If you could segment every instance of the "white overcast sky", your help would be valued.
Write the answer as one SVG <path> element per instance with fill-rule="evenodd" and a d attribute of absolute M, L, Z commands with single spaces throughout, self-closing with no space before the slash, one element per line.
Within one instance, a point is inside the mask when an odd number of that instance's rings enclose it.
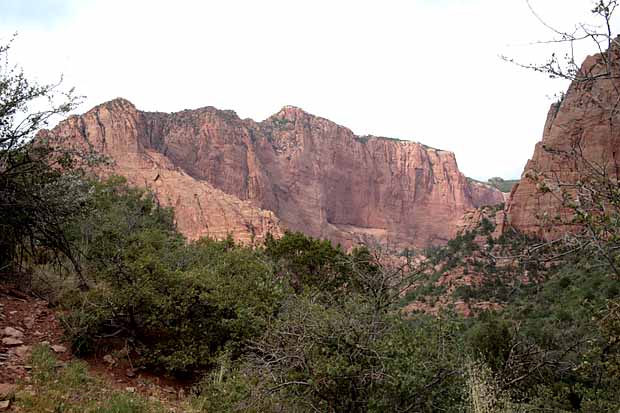
<path fill-rule="evenodd" d="M 13 32 L 19 32 L 10 54 L 11 61 L 22 66 L 28 75 L 46 83 L 64 75 L 64 84 L 87 96 L 79 112 L 116 97 L 126 97 L 140 109 L 166 112 L 209 106 L 234 110 L 243 118 L 263 119 L 290 104 L 348 127 L 358 134 L 371 134 L 418 141 L 434 147 L 455 151 L 460 169 L 467 175 L 481 180 L 494 176 L 518 178 L 541 134 L 552 95 L 566 88 L 567 84 L 504 62 L 497 57 L 502 54 L 520 58 L 524 63 L 544 61 L 550 49 L 528 43 L 552 38 L 552 34 L 535 18 L 524 0 L 201 0 L 0 0 L 0 38 L 5 41 Z M 576 22 L 590 19 L 591 0 L 529 0 L 541 18 L 561 29 L 570 30 Z M 583 56 L 595 50 L 590 47 L 579 51 Z"/>

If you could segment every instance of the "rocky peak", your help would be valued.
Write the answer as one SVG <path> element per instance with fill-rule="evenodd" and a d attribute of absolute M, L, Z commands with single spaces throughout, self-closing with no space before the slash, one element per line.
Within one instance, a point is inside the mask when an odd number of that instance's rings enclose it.
<path fill-rule="evenodd" d="M 90 111 L 95 111 L 100 110 L 104 108 L 110 111 L 115 113 L 122 112 L 136 112 L 137 110 L 136 106 L 133 103 L 126 99 L 121 97 L 116 98 L 111 100 L 103 103 L 95 107 Z"/>
<path fill-rule="evenodd" d="M 284 105 L 282 109 L 272 116 L 277 118 L 294 120 L 299 117 L 301 118 L 310 117 L 314 117 L 314 116 L 305 111 L 301 108 L 291 105 Z"/>
<path fill-rule="evenodd" d="M 620 128 L 612 126 L 620 124 L 620 113 L 611 110 L 617 103 L 620 80 L 618 76 L 595 78 L 611 69 L 612 74 L 620 72 L 620 46 L 613 42 L 612 50 L 611 68 L 607 66 L 606 60 L 599 54 L 586 57 L 580 69 L 580 76 L 589 76 L 595 79 L 582 79 L 572 82 L 562 100 L 551 106 L 545 124 L 541 141 L 536 144 L 532 158 L 526 164 L 519 184 L 513 188 L 506 208 L 506 224 L 526 233 L 546 238 L 554 238 L 566 231 L 567 227 L 558 224 L 557 220 L 568 222 L 572 214 L 561 206 L 561 194 L 540 191 L 542 181 L 552 188 L 557 188 L 558 181 L 564 184 L 576 183 L 579 178 L 581 166 L 584 160 L 593 165 L 616 165 L 615 155 L 620 152 Z M 577 146 L 583 159 L 573 158 L 569 163 L 565 155 Z M 613 117 L 610 123 L 610 116 L 613 112 Z"/>
<path fill-rule="evenodd" d="M 268 122 L 277 126 L 286 126 L 287 124 L 326 129 L 340 128 L 348 131 L 352 136 L 353 134 L 350 130 L 327 119 L 309 113 L 298 107 L 290 105 L 286 105 L 279 111 L 265 120 L 264 122 Z"/>
<path fill-rule="evenodd" d="M 83 115 L 63 122 L 55 129 L 79 141 L 88 141 L 96 149 L 116 160 L 116 173 L 124 175 L 133 183 L 152 188 L 163 203 L 175 207 L 180 229 L 192 238 L 202 235 L 225 236 L 229 230 L 237 239 L 250 240 L 259 239 L 268 231 L 278 233 L 285 227 L 316 237 L 327 238 L 346 247 L 361 243 L 382 243 L 394 249 L 422 247 L 447 241 L 456 233 L 456 224 L 465 210 L 486 203 L 503 202 L 502 193 L 492 188 L 473 187 L 458 169 L 453 153 L 427 148 L 418 143 L 377 137 L 358 137 L 345 127 L 292 106 L 287 106 L 264 121 L 240 120 L 235 113 L 210 107 L 173 113 L 141 112 L 124 99 L 117 99 L 97 107 Z"/>

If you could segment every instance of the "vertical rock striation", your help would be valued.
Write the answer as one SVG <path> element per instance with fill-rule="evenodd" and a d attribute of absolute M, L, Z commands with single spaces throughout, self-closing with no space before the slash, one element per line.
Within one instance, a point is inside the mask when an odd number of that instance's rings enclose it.
<path fill-rule="evenodd" d="M 175 220 L 180 231 L 190 239 L 196 239 L 205 235 L 224 240 L 230 233 L 236 240 L 247 244 L 261 241 L 268 232 L 276 236 L 283 234 L 283 226 L 273 212 L 260 209 L 248 201 L 243 201 L 216 188 L 206 181 L 197 180 L 175 165 L 157 148 L 162 148 L 162 129 L 166 115 L 157 113 L 142 114 L 127 100 L 117 99 L 92 109 L 82 116 L 73 116 L 62 122 L 52 131 L 54 135 L 62 137 L 65 144 L 80 148 L 90 148 L 109 157 L 113 162 L 112 166 L 99 168 L 98 173 L 103 176 L 113 174 L 122 175 L 133 185 L 149 188 L 163 205 L 175 207 Z"/>
<path fill-rule="evenodd" d="M 503 202 L 502 193 L 493 188 L 469 181 L 459 171 L 453 153 L 430 148 L 418 143 L 371 136 L 356 136 L 348 129 L 289 105 L 262 122 L 239 118 L 234 112 L 208 107 L 169 114 L 138 111 L 131 103 L 123 99 L 117 99 L 96 107 L 84 115 L 71 117 L 58 125 L 54 131 L 75 143 L 92 145 L 94 149 L 111 157 L 116 163 L 116 172 L 127 177 L 132 183 L 151 187 L 163 202 L 176 208 L 179 228 L 191 238 L 203 235 L 220 236 L 229 231 L 239 239 L 261 238 L 268 231 L 279 232 L 285 227 L 316 237 L 327 238 L 346 247 L 359 243 L 380 243 L 399 248 L 414 246 L 421 247 L 445 242 L 456 233 L 456 224 L 466 209 Z"/>
<path fill-rule="evenodd" d="M 614 46 L 611 54 L 612 58 L 609 68 L 601 54 L 587 57 L 581 67 L 581 76 L 594 78 L 592 80 L 574 81 L 570 86 L 562 101 L 554 104 L 550 108 L 544 128 L 542 141 L 536 144 L 532 159 L 527 162 L 519 184 L 512 191 L 506 209 L 507 216 L 505 224 L 523 232 L 545 238 L 554 238 L 562 234 L 567 228 L 555 222 L 569 222 L 572 212 L 562 207 L 559 184 L 565 186 L 577 182 L 582 174 L 588 173 L 585 167 L 586 163 L 599 166 L 617 175 L 618 159 L 620 152 L 620 114 L 616 108 L 620 97 L 620 51 Z M 613 78 L 599 77 L 610 69 Z M 540 191 L 548 187 L 551 191 Z"/>

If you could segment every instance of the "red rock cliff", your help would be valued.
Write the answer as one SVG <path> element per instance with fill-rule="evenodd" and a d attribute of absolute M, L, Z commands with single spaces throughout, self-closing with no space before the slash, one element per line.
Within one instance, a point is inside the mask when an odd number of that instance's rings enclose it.
<path fill-rule="evenodd" d="M 283 226 L 273 212 L 262 210 L 248 201 L 243 201 L 216 188 L 206 181 L 195 179 L 170 161 L 165 155 L 156 149 L 160 147 L 153 132 L 157 131 L 166 115 L 141 113 L 130 103 L 125 100 L 118 99 L 111 102 L 101 105 L 81 116 L 73 116 L 62 122 L 55 128 L 53 133 L 66 139 L 65 143 L 77 147 L 90 147 L 98 152 L 108 155 L 113 161 L 113 166 L 100 168 L 100 175 L 118 174 L 126 177 L 131 184 L 151 189 L 163 205 L 175 207 L 176 227 L 190 239 L 196 239 L 203 236 L 209 236 L 219 239 L 226 238 L 230 233 L 237 240 L 244 243 L 260 242 L 269 231 L 276 236 L 283 234 Z"/>
<path fill-rule="evenodd" d="M 235 236 L 246 237 L 284 226 L 317 237 L 328 238 L 347 247 L 360 242 L 381 242 L 397 247 L 430 245 L 444 242 L 455 234 L 457 222 L 467 208 L 503 202 L 502 194 L 493 188 L 470 183 L 459 171 L 453 153 L 429 148 L 418 143 L 370 136 L 356 136 L 348 129 L 289 105 L 262 122 L 239 118 L 235 113 L 208 107 L 169 114 L 142 112 L 125 100 L 117 99 L 94 108 L 84 115 L 69 118 L 55 129 L 77 142 L 89 142 L 95 149 L 112 157 L 117 163 L 117 173 L 127 176 L 131 182 L 154 188 L 160 198 L 176 208 L 181 230 L 192 236 L 221 234 L 229 224 Z M 248 233 L 242 229 L 249 226 L 254 228 Z"/>
<path fill-rule="evenodd" d="M 611 68 L 614 79 L 597 77 L 609 70 L 601 55 L 589 56 L 581 66 L 581 74 L 595 79 L 583 81 L 576 81 L 571 84 L 563 100 L 551 106 L 544 129 L 542 141 L 536 145 L 532 159 L 527 162 L 519 184 L 513 190 L 507 205 L 507 224 L 523 232 L 549 238 L 553 238 L 563 233 L 567 228 L 553 222 L 567 222 L 570 218 L 571 212 L 562 208 L 559 196 L 558 183 L 566 184 L 574 183 L 584 171 L 584 161 L 594 164 L 610 167 L 618 164 L 617 159 L 620 154 L 620 114 L 614 109 L 620 97 L 620 53 L 616 47 L 612 51 Z M 540 192 L 541 182 L 552 191 L 545 193 Z M 580 156 L 570 156 L 574 149 L 580 152 Z"/>

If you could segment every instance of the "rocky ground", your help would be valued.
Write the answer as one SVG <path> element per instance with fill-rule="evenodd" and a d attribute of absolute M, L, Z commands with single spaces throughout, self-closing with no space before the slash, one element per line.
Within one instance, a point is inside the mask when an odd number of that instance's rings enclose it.
<path fill-rule="evenodd" d="M 8 396 L 15 391 L 20 383 L 27 383 L 29 379 L 29 358 L 32 346 L 39 343 L 49 345 L 57 355 L 60 363 L 64 362 L 71 358 L 67 345 L 62 338 L 62 331 L 54 314 L 47 306 L 46 302 L 29 297 L 15 290 L 2 288 L 0 292 L 0 334 L 1 338 L 0 353 L 0 409 L 9 410 Z"/>
<path fill-rule="evenodd" d="M 34 345 L 45 345 L 50 347 L 57 359 L 57 369 L 77 358 L 71 354 L 69 343 L 63 338 L 63 331 L 57 312 L 49 306 L 47 302 L 24 294 L 19 291 L 0 285 L 0 411 L 26 411 L 11 403 L 11 397 L 17 390 L 33 393 L 37 391 L 31 380 L 30 354 Z M 112 389 L 135 393 L 161 402 L 172 411 L 183 411 L 179 406 L 187 390 L 187 384 L 133 369 L 131 361 L 122 350 L 94 356 L 86 360 L 91 374 L 101 379 Z"/>

